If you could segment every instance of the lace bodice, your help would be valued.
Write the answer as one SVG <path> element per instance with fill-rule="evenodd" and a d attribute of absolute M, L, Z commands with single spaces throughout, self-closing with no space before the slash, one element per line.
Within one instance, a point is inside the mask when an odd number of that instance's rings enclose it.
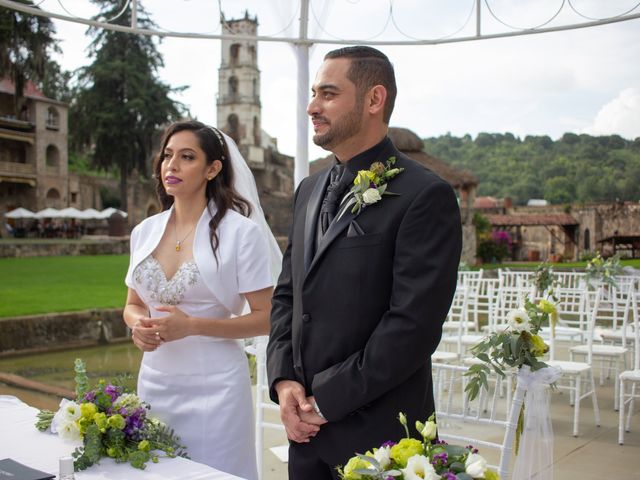
<path fill-rule="evenodd" d="M 199 272 L 194 260 L 182 263 L 175 274 L 168 280 L 160 264 L 154 257 L 150 255 L 134 270 L 134 281 L 145 288 L 152 299 L 162 304 L 169 305 L 177 305 L 182 301 L 188 288 L 196 285 L 199 280 Z"/>

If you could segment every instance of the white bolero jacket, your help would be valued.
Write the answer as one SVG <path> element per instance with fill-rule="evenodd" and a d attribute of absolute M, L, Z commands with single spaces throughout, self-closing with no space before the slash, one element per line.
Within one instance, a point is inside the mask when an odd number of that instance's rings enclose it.
<path fill-rule="evenodd" d="M 267 240 L 258 226 L 250 219 L 233 210 L 228 210 L 218 226 L 217 234 L 219 242 L 216 261 L 210 241 L 209 222 L 217 209 L 212 202 L 209 209 L 205 208 L 197 224 L 194 235 L 193 256 L 203 281 L 215 299 L 234 315 L 241 315 L 245 302 L 244 293 L 255 291 L 273 286 Z M 125 282 L 128 287 L 134 289 L 133 274 L 135 268 L 155 250 L 164 233 L 173 208 L 167 210 L 144 220 L 133 229 L 130 239 L 130 263 Z"/>

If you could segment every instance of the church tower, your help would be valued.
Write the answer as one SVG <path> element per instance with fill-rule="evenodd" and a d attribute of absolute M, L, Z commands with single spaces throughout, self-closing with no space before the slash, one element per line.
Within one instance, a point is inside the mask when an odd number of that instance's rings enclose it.
<path fill-rule="evenodd" d="M 221 65 L 219 69 L 219 92 L 217 102 L 217 125 L 226 133 L 234 139 L 245 157 L 250 162 L 264 162 L 264 149 L 262 148 L 261 133 L 260 74 L 257 61 L 257 40 L 245 40 L 223 39 L 221 43 Z M 250 18 L 247 11 L 243 19 L 227 20 L 221 18 L 222 30 L 224 34 L 257 35 L 257 17 Z"/>

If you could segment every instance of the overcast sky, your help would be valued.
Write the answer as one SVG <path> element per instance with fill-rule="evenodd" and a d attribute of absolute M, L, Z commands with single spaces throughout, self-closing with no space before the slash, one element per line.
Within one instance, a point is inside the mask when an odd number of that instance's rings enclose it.
<path fill-rule="evenodd" d="M 395 66 L 399 92 L 391 125 L 409 128 L 421 137 L 436 136 L 448 133 L 458 135 L 508 131 L 522 137 L 529 134 L 559 137 L 565 132 L 600 134 L 616 133 L 630 139 L 640 136 L 640 19 L 572 31 L 430 46 L 381 46 Z M 469 36 L 475 33 L 475 17 L 469 17 L 476 0 L 311 0 L 309 32 L 315 38 L 398 40 Z M 246 8 L 259 19 L 258 35 L 296 36 L 298 30 L 299 0 L 140 0 L 162 30 L 219 34 L 219 6 L 228 19 L 242 17 Z M 173 86 L 189 86 L 185 92 L 177 96 L 199 120 L 215 125 L 221 43 L 216 40 L 166 39 L 159 45 L 166 64 L 159 76 Z M 292 47 L 284 43 L 260 42 L 258 52 L 261 75 L 262 127 L 278 141 L 281 152 L 295 155 L 296 109 L 296 63 Z M 511 31 L 505 24 L 529 29 L 545 22 L 555 14 L 563 0 L 488 0 L 483 9 L 483 33 Z M 623 13 L 638 4 L 638 0 L 572 0 L 573 11 L 567 2 L 549 26 L 588 21 L 584 17 L 600 18 Z M 64 54 L 57 59 L 69 71 L 87 64 L 86 48 L 91 39 L 85 35 L 86 26 L 55 20 L 58 35 Z M 46 10 L 85 17 L 97 13 L 88 0 L 43 0 L 39 6 Z M 313 47 L 309 68 L 312 81 L 323 55 L 336 45 L 318 44 Z M 316 158 L 324 152 L 311 144 L 310 159 Z M 486 8 L 487 3 L 498 20 Z"/>

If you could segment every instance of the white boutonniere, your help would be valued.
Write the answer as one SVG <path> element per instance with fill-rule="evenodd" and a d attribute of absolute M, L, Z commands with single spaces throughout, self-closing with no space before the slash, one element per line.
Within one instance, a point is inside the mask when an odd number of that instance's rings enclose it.
<path fill-rule="evenodd" d="M 366 207 L 380 201 L 384 195 L 400 195 L 387 190 L 387 182 L 405 169 L 403 168 L 393 168 L 397 158 L 393 156 L 387 160 L 386 165 L 381 162 L 375 162 L 370 166 L 369 170 L 360 170 L 357 175 L 350 190 L 342 200 L 337 217 L 338 221 L 346 211 L 351 207 L 351 212 L 357 215 Z"/>

